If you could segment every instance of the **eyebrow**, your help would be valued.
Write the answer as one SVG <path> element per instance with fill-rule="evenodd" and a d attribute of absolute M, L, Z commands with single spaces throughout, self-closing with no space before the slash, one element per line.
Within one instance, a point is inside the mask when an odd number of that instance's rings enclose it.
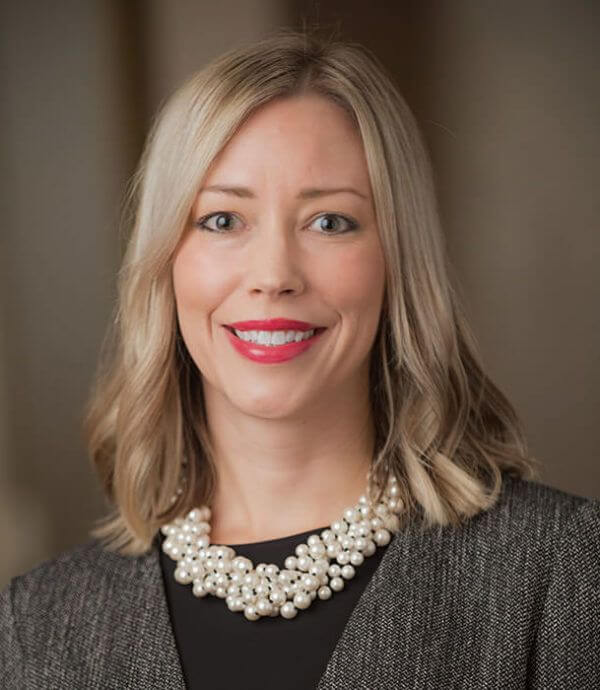
<path fill-rule="evenodd" d="M 297 196 L 298 199 L 312 199 L 324 196 L 342 193 L 350 193 L 358 196 L 364 199 L 369 199 L 366 195 L 351 187 L 342 187 L 338 188 L 305 188 L 300 191 Z M 199 193 L 208 191 L 232 195 L 241 198 L 256 198 L 256 194 L 249 188 L 240 186 L 209 185 L 200 189 Z"/>

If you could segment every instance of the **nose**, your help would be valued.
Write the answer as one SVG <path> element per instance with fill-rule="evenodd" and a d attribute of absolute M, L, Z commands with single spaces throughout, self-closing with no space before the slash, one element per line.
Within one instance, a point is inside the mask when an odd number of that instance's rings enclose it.
<path fill-rule="evenodd" d="M 251 242 L 251 256 L 246 276 L 246 281 L 250 292 L 254 294 L 264 294 L 270 297 L 276 297 L 281 294 L 297 295 L 303 292 L 305 285 L 303 275 L 301 253 L 297 245 L 293 234 L 286 231 L 282 222 L 278 221 L 256 230 Z"/>

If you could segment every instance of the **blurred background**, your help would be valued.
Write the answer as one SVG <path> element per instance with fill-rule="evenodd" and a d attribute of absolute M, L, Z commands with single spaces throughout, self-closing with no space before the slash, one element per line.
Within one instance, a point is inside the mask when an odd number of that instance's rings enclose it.
<path fill-rule="evenodd" d="M 123 247 L 118 225 L 123 192 L 136 164 L 151 119 L 160 104 L 185 77 L 228 48 L 281 27 L 318 26 L 367 45 L 389 69 L 418 119 L 433 159 L 448 248 L 488 371 L 522 415 L 533 454 L 544 463 L 543 482 L 581 496 L 600 497 L 600 307 L 600 197 L 598 190 L 600 171 L 600 4 L 592 0 L 455 0 L 386 2 L 273 0 L 56 0 L 52 3 L 22 0 L 0 4 L 2 190 L 2 227 L 0 231 L 0 539 L 4 555 L 0 565 L 0 588 L 12 576 L 84 540 L 105 506 L 83 443 L 81 416 L 115 298 L 115 279 Z"/>

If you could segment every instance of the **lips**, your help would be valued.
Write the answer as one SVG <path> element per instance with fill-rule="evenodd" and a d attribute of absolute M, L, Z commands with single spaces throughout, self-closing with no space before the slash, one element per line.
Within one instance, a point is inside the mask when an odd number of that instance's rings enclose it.
<path fill-rule="evenodd" d="M 323 330 L 326 328 L 314 324 L 298 320 L 293 320 L 282 318 L 274 318 L 276 319 L 241 321 L 223 325 L 230 330 L 234 328 L 239 331 L 262 330 L 268 331 L 271 330 L 294 330 L 298 331 L 319 330 Z"/>
<path fill-rule="evenodd" d="M 229 341 L 236 351 L 246 358 L 258 363 L 269 364 L 281 363 L 294 358 L 310 349 L 319 339 L 327 327 L 318 327 L 305 322 L 282 319 L 275 319 L 267 321 L 257 321 L 239 322 L 224 326 Z M 294 341 L 279 345 L 264 345 L 243 340 L 234 333 L 234 328 L 241 331 L 246 330 L 315 330 L 310 338 L 296 342 Z"/>

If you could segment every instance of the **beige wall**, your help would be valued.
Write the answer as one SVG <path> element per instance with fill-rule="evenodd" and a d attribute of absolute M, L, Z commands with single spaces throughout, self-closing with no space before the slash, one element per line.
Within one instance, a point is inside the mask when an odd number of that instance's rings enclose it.
<path fill-rule="evenodd" d="M 7 546 L 0 564 L 0 580 L 80 539 L 102 504 L 86 459 L 80 433 L 81 412 L 103 330 L 109 315 L 114 269 L 118 258 L 115 224 L 119 194 L 126 175 L 120 97 L 116 87 L 118 66 L 107 3 L 74 1 L 57 3 L 55 11 L 41 11 L 39 2 L 3 3 L 0 16 L 3 75 L 0 138 L 6 170 L 3 179 L 2 265 L 0 300 L 2 324 L 2 442 L 0 504 L 0 537 Z"/>
<path fill-rule="evenodd" d="M 592 2 L 442 2 L 431 21 L 431 37 L 435 46 L 430 62 L 426 99 L 428 116 L 447 127 L 436 132 L 434 142 L 450 249 L 463 283 L 489 369 L 513 400 L 524 418 L 534 454 L 544 462 L 546 482 L 583 495 L 600 496 L 599 430 L 600 392 L 600 198 L 597 191 L 600 178 L 600 51 L 598 47 L 600 4 Z"/>
<path fill-rule="evenodd" d="M 0 583 L 83 539 L 103 505 L 81 438 L 81 415 L 102 337 L 111 312 L 120 249 L 116 225 L 120 198 L 154 109 L 182 78 L 222 50 L 274 27 L 315 19 L 314 2 L 211 2 L 153 0 L 141 3 L 64 0 L 45 15 L 32 0 L 5 4 L 0 8 L 1 44 L 5 81 L 0 139 L 3 149 L 3 227 L 0 237 L 0 539 L 4 545 Z M 320 10 L 320 22 L 368 45 L 393 71 L 421 123 L 435 163 L 448 245 L 490 372 L 515 403 L 524 418 L 534 452 L 546 465 L 546 482 L 583 495 L 600 496 L 600 472 L 597 464 L 599 393 L 598 265 L 600 257 L 597 182 L 600 170 L 598 13 L 594 3 L 449 1 L 368 4 L 333 0 Z"/>

